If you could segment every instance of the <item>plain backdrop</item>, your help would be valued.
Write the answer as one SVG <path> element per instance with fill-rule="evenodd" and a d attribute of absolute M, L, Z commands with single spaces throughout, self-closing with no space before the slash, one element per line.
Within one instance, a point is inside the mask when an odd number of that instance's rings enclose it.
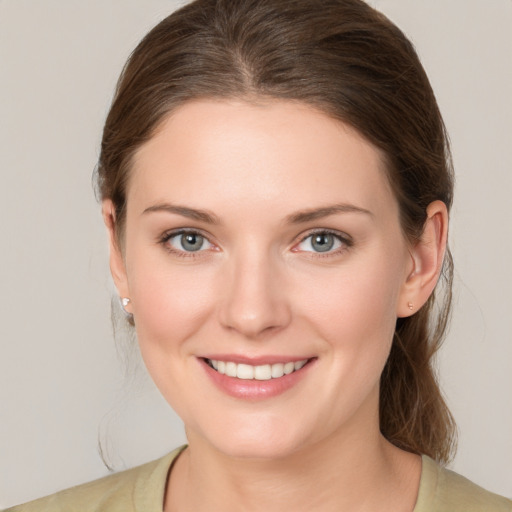
<path fill-rule="evenodd" d="M 0 507 L 22 502 L 107 474 L 97 448 L 99 438 L 110 464 L 119 470 L 160 456 L 185 441 L 181 423 L 157 392 L 138 361 L 133 342 L 120 331 L 114 343 L 110 319 L 110 303 L 113 289 L 108 271 L 105 233 L 90 179 L 98 156 L 101 129 L 118 75 L 127 56 L 143 35 L 177 6 L 178 2 L 157 0 L 0 0 L 0 332 Z M 508 0 L 372 0 L 374 4 L 400 26 L 414 42 L 431 79 L 452 140 L 457 179 L 456 201 L 452 217 L 451 242 L 456 264 L 456 300 L 452 328 L 439 359 L 442 386 L 460 428 L 459 451 L 452 468 L 490 490 L 512 497 L 512 199 L 512 2 Z"/>

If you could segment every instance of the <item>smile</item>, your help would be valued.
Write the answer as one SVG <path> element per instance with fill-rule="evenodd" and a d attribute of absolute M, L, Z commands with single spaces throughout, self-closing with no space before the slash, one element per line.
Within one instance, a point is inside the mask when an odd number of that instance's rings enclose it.
<path fill-rule="evenodd" d="M 308 359 L 292 362 L 259 365 L 255 366 L 247 364 L 238 364 L 234 362 L 210 359 L 206 359 L 207 364 L 219 373 L 226 376 L 244 380 L 257 380 L 262 381 L 281 378 L 294 372 L 301 369 L 308 361 Z"/>
<path fill-rule="evenodd" d="M 220 391 L 234 398 L 253 401 L 263 400 L 278 396 L 296 386 L 299 382 L 303 381 L 316 365 L 318 358 L 314 356 L 298 360 L 292 357 L 287 361 L 288 357 L 274 356 L 262 356 L 251 360 L 245 357 L 235 355 L 229 356 L 219 354 L 215 356 L 213 354 L 208 357 L 202 357 L 198 359 L 210 380 Z"/>

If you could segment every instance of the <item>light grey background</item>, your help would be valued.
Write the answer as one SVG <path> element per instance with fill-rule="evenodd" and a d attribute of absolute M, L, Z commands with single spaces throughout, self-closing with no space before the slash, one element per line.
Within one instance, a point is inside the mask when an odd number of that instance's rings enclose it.
<path fill-rule="evenodd" d="M 132 357 L 124 380 L 122 359 L 130 347 L 130 340 L 118 342 L 128 348 L 118 357 L 110 326 L 110 298 L 113 290 L 108 273 L 105 233 L 91 187 L 91 174 L 97 159 L 101 129 L 115 83 L 126 57 L 146 31 L 179 4 L 168 0 L 0 0 L 0 329 L 0 507 L 22 502 L 108 473 L 97 452 L 99 434 L 111 463 L 120 469 L 158 457 L 184 441 L 181 424 Z M 413 39 L 431 79 L 452 138 L 457 177 L 457 197 L 452 219 L 451 241 L 457 267 L 456 304 L 452 329 L 440 357 L 443 388 L 460 427 L 460 445 L 453 468 L 489 489 L 512 497 L 512 228 L 512 2 L 508 0 L 376 0 L 372 1 Z"/>

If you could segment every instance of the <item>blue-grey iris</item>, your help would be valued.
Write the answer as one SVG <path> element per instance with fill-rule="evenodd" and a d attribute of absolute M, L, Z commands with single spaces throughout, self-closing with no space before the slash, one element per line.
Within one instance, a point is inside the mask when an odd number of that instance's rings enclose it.
<path fill-rule="evenodd" d="M 318 252 L 326 252 L 332 249 L 335 243 L 335 239 L 333 235 L 326 233 L 317 234 L 312 236 L 311 244 L 314 250 Z"/>
<path fill-rule="evenodd" d="M 193 233 L 181 234 L 181 244 L 184 250 L 189 251 L 198 251 L 203 245 L 204 241 L 204 237 L 198 234 Z"/>

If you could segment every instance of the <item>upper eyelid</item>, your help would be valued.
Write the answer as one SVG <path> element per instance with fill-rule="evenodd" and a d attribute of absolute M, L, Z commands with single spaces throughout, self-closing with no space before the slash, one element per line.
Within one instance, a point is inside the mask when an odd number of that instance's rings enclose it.
<path fill-rule="evenodd" d="M 352 237 L 346 233 L 331 229 L 324 228 L 314 229 L 305 234 L 291 246 L 291 252 L 303 253 L 309 257 L 318 258 L 322 258 L 335 257 L 349 250 L 351 250 L 354 244 Z M 337 238 L 341 246 L 335 249 L 323 252 L 301 250 L 297 247 L 305 242 L 309 238 L 317 234 L 328 234 Z"/>
<path fill-rule="evenodd" d="M 173 238 L 185 234 L 196 234 L 204 238 L 210 245 L 214 247 L 218 247 L 218 244 L 212 242 L 210 235 L 197 228 L 176 228 L 174 229 L 168 230 L 161 234 L 156 240 L 157 244 L 164 246 L 171 252 L 187 254 L 189 256 L 193 256 L 197 257 L 201 253 L 205 252 L 209 249 L 205 249 L 196 251 L 183 251 L 174 247 L 169 247 L 168 242 Z"/>
<path fill-rule="evenodd" d="M 176 228 L 165 232 L 157 239 L 157 243 L 165 248 L 165 250 L 176 255 L 181 257 L 194 258 L 204 257 L 206 252 L 212 248 L 210 248 L 194 251 L 188 251 L 177 248 L 168 243 L 172 238 L 186 234 L 195 234 L 203 237 L 212 247 L 217 247 L 217 245 L 211 241 L 210 237 L 197 228 Z"/>
<path fill-rule="evenodd" d="M 299 236 L 298 242 L 302 242 L 313 235 L 320 234 L 329 234 L 337 237 L 344 242 L 350 244 L 354 242 L 351 236 L 344 232 L 339 231 L 334 229 L 322 228 L 313 229 Z"/>
<path fill-rule="evenodd" d="M 344 244 L 351 245 L 353 241 L 352 237 L 346 233 L 335 229 L 327 228 L 313 228 L 296 236 L 292 242 L 292 248 L 310 237 L 315 235 L 324 233 L 332 235 L 340 239 Z M 212 235 L 198 228 L 188 228 L 184 227 L 182 228 L 175 228 L 164 232 L 158 239 L 159 242 L 165 242 L 174 237 L 179 235 L 188 233 L 197 234 L 205 238 L 210 244 L 217 245 L 212 240 Z"/>
<path fill-rule="evenodd" d="M 163 232 L 158 238 L 161 240 L 167 240 L 175 236 L 183 234 L 197 234 L 207 239 L 211 244 L 211 235 L 198 228 L 175 228 Z"/>

